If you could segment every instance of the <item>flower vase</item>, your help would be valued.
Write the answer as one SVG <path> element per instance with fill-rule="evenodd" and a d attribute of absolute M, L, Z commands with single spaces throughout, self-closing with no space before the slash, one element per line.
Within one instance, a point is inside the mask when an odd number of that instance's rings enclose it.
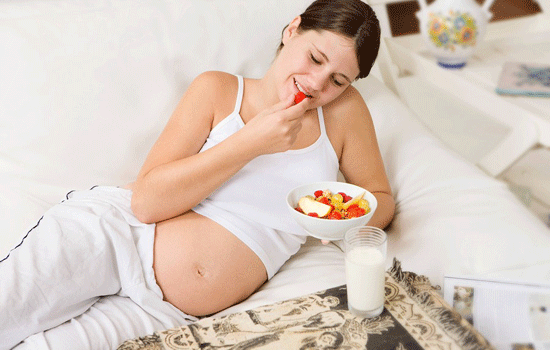
<path fill-rule="evenodd" d="M 493 14 L 488 10 L 495 0 L 486 0 L 482 6 L 473 0 L 437 0 L 429 5 L 426 4 L 426 0 L 419 0 L 420 10 L 416 13 L 420 27 L 420 32 L 430 51 L 436 58 L 439 65 L 445 68 L 455 69 L 464 67 L 475 50 L 476 46 L 482 39 L 485 32 L 486 26 Z"/>

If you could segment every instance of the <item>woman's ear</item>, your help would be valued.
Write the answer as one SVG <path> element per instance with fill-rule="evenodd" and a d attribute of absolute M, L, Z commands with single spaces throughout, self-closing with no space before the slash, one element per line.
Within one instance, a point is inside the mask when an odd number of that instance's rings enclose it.
<path fill-rule="evenodd" d="M 282 40 L 283 44 L 286 44 L 288 39 L 292 37 L 297 34 L 298 28 L 301 22 L 301 17 L 297 15 L 284 30 Z"/>

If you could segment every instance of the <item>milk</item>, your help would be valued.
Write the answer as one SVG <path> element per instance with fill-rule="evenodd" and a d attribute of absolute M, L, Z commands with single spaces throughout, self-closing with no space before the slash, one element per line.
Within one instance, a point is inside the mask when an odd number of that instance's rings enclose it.
<path fill-rule="evenodd" d="M 365 246 L 354 247 L 347 253 L 345 259 L 347 288 L 348 304 L 348 308 L 353 312 L 358 315 L 366 317 L 377 316 L 382 311 L 384 302 L 384 295 L 385 273 L 384 267 L 385 263 L 384 255 L 376 248 Z"/>

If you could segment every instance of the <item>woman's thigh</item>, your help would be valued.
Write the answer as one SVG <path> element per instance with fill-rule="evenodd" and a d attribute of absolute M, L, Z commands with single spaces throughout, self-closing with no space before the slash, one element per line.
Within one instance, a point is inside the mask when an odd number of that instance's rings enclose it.
<path fill-rule="evenodd" d="M 157 224 L 155 237 L 154 260 L 155 276 L 166 300 L 185 313 L 197 316 L 213 314 L 245 299 L 261 286 L 267 279 L 266 269 L 260 259 L 249 247 L 220 225 L 205 217 L 193 212 L 189 212 L 178 217 Z"/>

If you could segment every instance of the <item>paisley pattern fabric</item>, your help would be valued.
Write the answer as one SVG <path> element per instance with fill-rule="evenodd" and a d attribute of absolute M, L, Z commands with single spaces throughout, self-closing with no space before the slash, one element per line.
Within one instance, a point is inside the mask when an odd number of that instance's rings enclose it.
<path fill-rule="evenodd" d="M 386 273 L 385 296 L 385 309 L 380 316 L 369 319 L 356 317 L 347 310 L 346 285 L 341 286 L 266 306 L 217 318 L 204 318 L 193 324 L 157 332 L 151 335 L 127 341 L 120 345 L 118 350 L 227 349 L 399 349 L 492 349 L 485 339 L 465 320 L 447 304 L 426 277 L 402 271 L 399 261 L 394 259 L 393 266 Z"/>

